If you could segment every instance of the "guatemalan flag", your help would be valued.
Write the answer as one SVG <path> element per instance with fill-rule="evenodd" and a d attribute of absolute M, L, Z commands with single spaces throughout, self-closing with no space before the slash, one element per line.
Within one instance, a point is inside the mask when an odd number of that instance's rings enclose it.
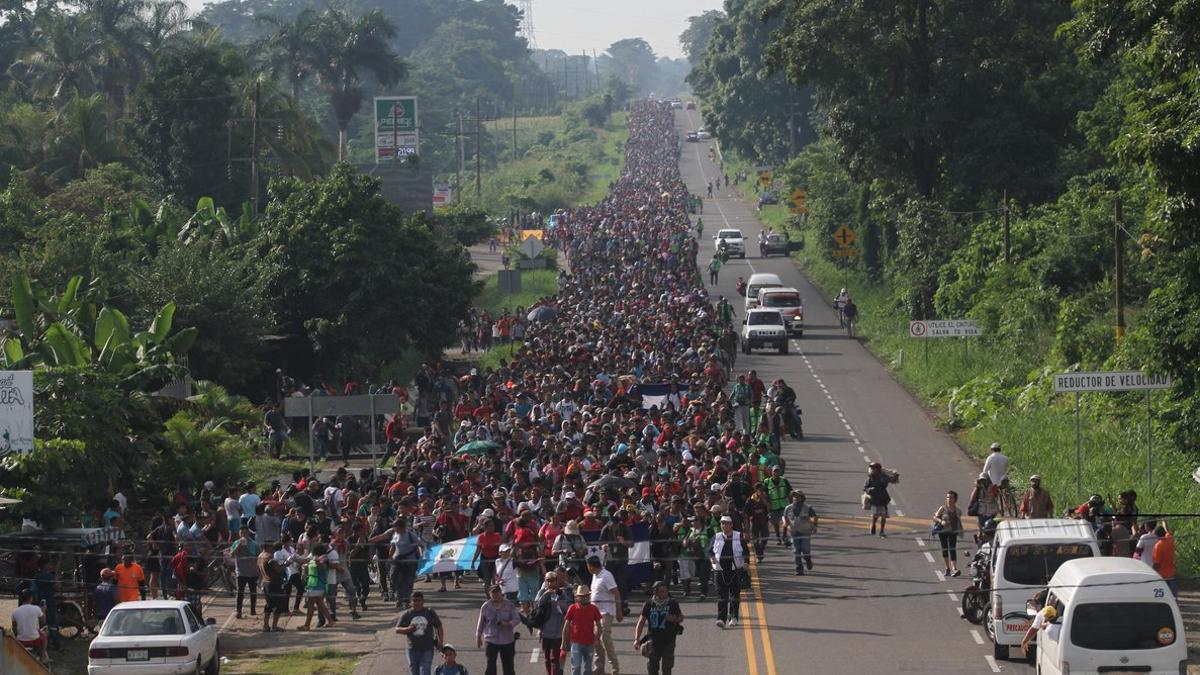
<path fill-rule="evenodd" d="M 640 521 L 630 526 L 632 544 L 630 548 L 628 566 L 628 575 L 629 583 L 633 586 L 639 586 L 649 582 L 653 576 L 653 571 L 651 555 L 650 526 L 646 521 Z"/>
<path fill-rule="evenodd" d="M 464 571 L 476 571 L 479 564 L 475 560 L 477 537 L 472 536 L 467 538 L 433 545 L 427 549 L 417 572 L 418 576 L 447 572 Z"/>

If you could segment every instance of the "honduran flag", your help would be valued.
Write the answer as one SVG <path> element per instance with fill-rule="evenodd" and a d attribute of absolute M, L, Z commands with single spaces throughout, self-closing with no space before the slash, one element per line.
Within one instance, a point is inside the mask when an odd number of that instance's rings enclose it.
<path fill-rule="evenodd" d="M 670 383 L 644 383 L 638 385 L 638 392 L 641 394 L 642 400 L 641 408 L 647 410 L 656 406 L 661 410 L 665 407 L 670 391 Z M 686 397 L 688 393 L 688 389 L 682 387 L 679 391 L 680 396 Z"/>
<path fill-rule="evenodd" d="M 632 543 L 629 554 L 628 573 L 629 583 L 633 586 L 638 586 L 648 583 L 653 577 L 653 570 L 651 554 L 651 532 L 649 524 L 644 521 L 640 521 L 630 526 Z"/>
<path fill-rule="evenodd" d="M 426 550 L 417 572 L 418 576 L 447 572 L 464 571 L 477 571 L 478 564 L 475 558 L 477 547 L 477 537 L 472 536 L 467 538 L 433 545 Z"/>

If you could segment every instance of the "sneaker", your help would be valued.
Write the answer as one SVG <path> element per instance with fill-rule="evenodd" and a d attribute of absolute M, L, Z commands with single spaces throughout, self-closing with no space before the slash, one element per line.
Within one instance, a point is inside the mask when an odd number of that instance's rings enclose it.
<path fill-rule="evenodd" d="M 949 568 L 945 568 L 944 571 L 944 576 L 949 577 L 951 576 L 951 571 Z"/>
<path fill-rule="evenodd" d="M 954 577 L 960 577 L 961 575 L 961 570 L 956 569 L 952 572 L 951 576 Z"/>
<path fill-rule="evenodd" d="M 881 531 L 879 534 L 879 537 L 883 538 L 887 538 L 887 534 Z"/>
<path fill-rule="evenodd" d="M 722 627 L 723 628 L 727 626 L 727 622 L 723 621 L 722 620 L 718 618 L 715 622 L 718 627 Z"/>
<path fill-rule="evenodd" d="M 805 565 L 807 569 L 811 571 L 813 568 L 813 563 L 811 559 L 812 558 L 806 558 L 805 561 Z"/>
<path fill-rule="evenodd" d="M 736 627 L 738 624 L 738 618 L 736 617 L 731 617 L 728 621 L 728 626 L 731 627 Z"/>
<path fill-rule="evenodd" d="M 795 571 L 794 575 L 796 576 L 800 576 L 804 575 L 804 572 L 802 568 L 797 568 Z"/>

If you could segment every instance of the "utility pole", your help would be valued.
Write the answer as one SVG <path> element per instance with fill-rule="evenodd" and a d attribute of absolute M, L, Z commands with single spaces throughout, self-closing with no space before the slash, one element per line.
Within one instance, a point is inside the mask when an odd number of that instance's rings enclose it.
<path fill-rule="evenodd" d="M 597 87 L 599 89 L 601 86 L 601 81 L 600 72 L 598 64 L 598 59 L 596 55 L 596 51 L 593 47 L 592 54 L 592 58 L 593 64 L 595 71 Z"/>
<path fill-rule="evenodd" d="M 465 151 L 465 143 L 463 137 L 463 120 L 461 112 L 457 113 L 458 121 L 458 129 L 456 137 L 458 155 L 456 188 L 455 197 L 456 203 L 461 203 L 462 195 L 462 178 L 464 169 Z"/>
<path fill-rule="evenodd" d="M 481 139 L 482 135 L 481 118 L 481 101 L 477 95 L 476 106 L 476 192 L 477 201 L 481 201 Z"/>
<path fill-rule="evenodd" d="M 513 124 L 512 129 L 513 157 L 514 163 L 517 159 L 518 154 L 517 141 L 517 86 L 514 80 L 513 89 L 513 105 L 512 120 Z"/>
<path fill-rule="evenodd" d="M 582 54 L 583 62 L 582 62 L 584 74 L 585 88 L 586 95 L 590 95 L 591 91 L 592 91 L 591 86 L 590 70 L 588 62 L 588 58 L 586 50 L 582 50 Z"/>
<path fill-rule="evenodd" d="M 251 189 L 252 215 L 257 216 L 259 208 L 259 187 L 258 164 L 258 140 L 257 133 L 261 101 L 261 82 L 256 80 L 252 119 L 251 148 L 251 156 L 250 160 L 251 166 Z"/>
<path fill-rule="evenodd" d="M 1010 235 L 1010 214 L 1009 205 L 1007 197 L 1007 189 L 1005 188 L 1003 192 L 1003 209 L 1004 227 L 1003 231 L 1004 261 L 1007 266 L 1010 262 L 1010 252 L 1011 248 Z"/>
<path fill-rule="evenodd" d="M 789 86 L 788 118 L 789 142 L 789 159 L 794 158 L 796 154 L 796 129 L 794 117 L 795 111 L 794 92 Z"/>
<path fill-rule="evenodd" d="M 1115 204 L 1114 236 L 1115 252 L 1115 284 L 1116 318 L 1116 340 L 1121 340 L 1125 334 L 1125 328 L 1124 307 L 1122 294 L 1124 282 L 1123 242 L 1121 229 L 1122 213 L 1122 205 L 1120 196 L 1116 197 Z"/>

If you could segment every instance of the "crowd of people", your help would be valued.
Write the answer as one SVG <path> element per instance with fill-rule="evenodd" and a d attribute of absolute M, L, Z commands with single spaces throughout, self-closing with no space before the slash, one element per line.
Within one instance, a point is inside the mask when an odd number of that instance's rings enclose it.
<path fill-rule="evenodd" d="M 547 673 L 617 673 L 621 663 L 612 625 L 637 614 L 636 645 L 650 673 L 670 675 L 684 614 L 672 593 L 717 599 L 720 626 L 736 626 L 752 559 L 762 561 L 769 539 L 795 549 L 797 575 L 813 568 L 809 538 L 817 527 L 816 513 L 787 481 L 779 455 L 784 413 L 771 405 L 783 382 L 764 383 L 753 371 L 739 376 L 735 397 L 725 387 L 733 378 L 731 356 L 722 352 L 723 329 L 700 277 L 688 211 L 690 196 L 678 172 L 679 144 L 669 106 L 643 101 L 632 105 L 624 175 L 597 206 L 561 214 L 554 236 L 570 268 L 559 273 L 559 293 L 538 303 L 555 309 L 553 321 L 526 321 L 524 316 L 474 317 L 462 327 L 464 351 L 518 338 L 525 345 L 496 369 L 457 375 L 440 363 L 421 367 L 412 404 L 420 435 L 390 429 L 385 435 L 395 461 L 391 470 L 340 471 L 326 483 L 302 471 L 288 484 L 181 488 L 170 511 L 157 516 L 125 573 L 105 567 L 99 578 L 119 595 L 185 598 L 203 618 L 209 586 L 222 568 L 236 573 L 236 615 L 261 615 L 263 632 L 280 630 L 279 617 L 303 610 L 302 630 L 338 627 L 346 608 L 353 619 L 379 598 L 402 612 L 396 630 L 410 639 L 409 661 L 413 673 L 432 673 L 433 653 L 443 653 L 439 674 L 465 672 L 416 583 L 419 562 L 432 545 L 477 535 L 477 575 L 439 574 L 437 591 L 479 582 L 485 592 L 475 635 L 488 673 L 513 673 L 514 633 L 522 624 L 537 629 Z M 344 448 L 358 435 L 345 420 L 316 420 L 322 449 Z M 646 599 L 639 612 L 630 611 L 638 592 Z M 483 451 L 456 452 L 470 442 Z"/>

